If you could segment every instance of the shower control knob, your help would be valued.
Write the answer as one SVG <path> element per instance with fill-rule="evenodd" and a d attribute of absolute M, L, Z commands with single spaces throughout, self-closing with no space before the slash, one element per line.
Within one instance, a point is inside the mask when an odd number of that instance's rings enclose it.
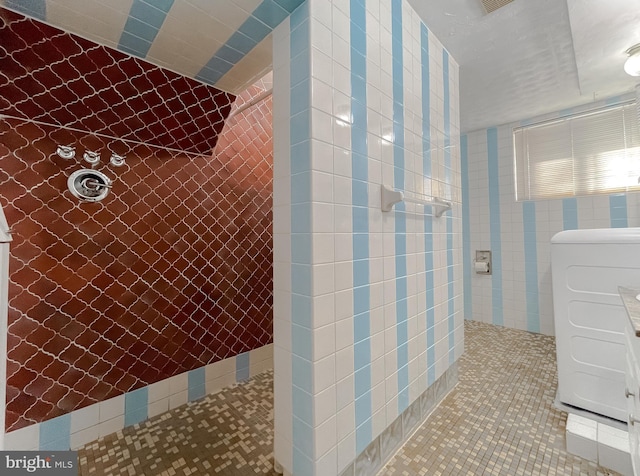
<path fill-rule="evenodd" d="M 103 173 L 93 169 L 82 169 L 74 172 L 69 176 L 67 183 L 70 191 L 72 195 L 86 202 L 97 202 L 103 200 L 107 195 L 112 186 L 112 181 Z"/>
<path fill-rule="evenodd" d="M 628 398 L 631 396 L 635 396 L 635 394 L 629 391 L 629 389 L 625 387 L 625 397 Z"/>
<path fill-rule="evenodd" d="M 75 147 L 71 146 L 66 146 L 58 145 L 57 149 L 56 151 L 57 155 L 66 160 L 67 160 L 71 159 L 75 157 Z"/>
<path fill-rule="evenodd" d="M 87 151 L 84 153 L 83 158 L 84 160 L 93 166 L 100 162 L 100 156 L 99 152 Z"/>
<path fill-rule="evenodd" d="M 113 166 L 118 167 L 123 166 L 125 163 L 125 156 L 123 156 L 113 153 L 110 159 L 110 162 Z"/>

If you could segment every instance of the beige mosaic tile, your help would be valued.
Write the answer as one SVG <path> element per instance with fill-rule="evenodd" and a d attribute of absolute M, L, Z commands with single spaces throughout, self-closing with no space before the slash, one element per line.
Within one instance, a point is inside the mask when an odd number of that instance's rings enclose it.
<path fill-rule="evenodd" d="M 273 466 L 273 374 L 268 370 L 242 383 L 173 410 L 93 442 L 78 450 L 80 475 L 254 475 L 274 475 Z"/>
<path fill-rule="evenodd" d="M 565 428 L 567 414 L 554 407 L 557 379 L 554 338 L 468 320 L 465 324 L 465 352 L 459 362 L 459 384 L 440 404 L 425 423 L 388 463 L 379 474 L 384 475 L 565 475 L 612 475 L 616 473 L 565 452 Z"/>
<path fill-rule="evenodd" d="M 565 432 L 566 414 L 553 406 L 556 386 L 555 340 L 551 337 L 503 328 L 477 322 L 465 322 L 466 351 L 459 362 L 459 384 L 382 470 L 379 475 L 488 475 L 521 476 L 538 475 L 613 475 L 617 474 L 565 452 Z M 264 372 L 240 384 L 89 444 L 79 450 L 80 475 L 273 475 L 273 373 Z"/>

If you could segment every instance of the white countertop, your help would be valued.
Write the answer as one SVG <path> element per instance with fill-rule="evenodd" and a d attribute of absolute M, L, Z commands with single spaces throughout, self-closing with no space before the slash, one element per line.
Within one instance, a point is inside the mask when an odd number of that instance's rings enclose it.
<path fill-rule="evenodd" d="M 640 289 L 633 289 L 619 286 L 618 290 L 623 302 L 636 336 L 640 337 L 640 301 L 635 297 L 640 293 Z"/>

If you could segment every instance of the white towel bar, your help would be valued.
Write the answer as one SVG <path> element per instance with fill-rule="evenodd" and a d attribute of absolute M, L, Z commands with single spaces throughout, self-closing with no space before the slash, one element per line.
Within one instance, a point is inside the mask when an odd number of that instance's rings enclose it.
<path fill-rule="evenodd" d="M 409 197 L 405 197 L 403 192 L 399 191 L 395 191 L 381 184 L 381 209 L 386 212 L 391 211 L 393 205 L 402 201 L 426 205 L 432 205 L 435 209 L 435 216 L 440 217 L 445 212 L 451 209 L 451 203 L 438 198 L 420 199 Z"/>

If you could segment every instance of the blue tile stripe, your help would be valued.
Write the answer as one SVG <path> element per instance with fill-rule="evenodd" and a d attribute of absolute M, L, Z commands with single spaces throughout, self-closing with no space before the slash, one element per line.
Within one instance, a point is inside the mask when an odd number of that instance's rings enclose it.
<path fill-rule="evenodd" d="M 470 217 L 469 210 L 470 205 L 469 194 L 468 144 L 468 139 L 467 135 L 462 135 L 460 139 L 461 173 L 462 213 L 463 243 L 463 280 L 464 302 L 464 318 L 470 321 L 473 317 L 472 302 L 472 266 Z"/>
<path fill-rule="evenodd" d="M 141 0 L 133 0 L 131 8 L 117 47 L 120 50 L 145 59 L 169 11 L 173 5 L 173 0 L 160 0 L 153 2 L 153 5 Z"/>
<path fill-rule="evenodd" d="M 408 406 L 409 402 L 408 343 L 408 304 L 407 289 L 406 220 L 404 203 L 396 204 L 395 223 L 395 259 L 396 281 L 396 323 L 397 359 L 398 412 L 402 413 Z M 393 147 L 394 169 L 394 187 L 398 190 L 404 190 L 405 159 L 404 154 L 404 95 L 402 13 L 402 0 L 392 0 L 392 84 L 394 142 Z"/>
<path fill-rule="evenodd" d="M 7 8 L 35 18 L 42 21 L 46 21 L 46 0 L 5 0 L 3 6 Z"/>
<path fill-rule="evenodd" d="M 310 143 L 311 136 L 310 71 L 311 59 L 309 6 L 308 1 L 290 16 L 290 114 L 289 125 L 290 129 L 291 209 L 291 300 L 292 398 L 293 402 L 292 427 L 293 446 L 292 453 L 293 474 L 312 475 L 314 456 L 314 432 L 311 424 L 313 412 L 312 400 L 312 313 L 311 298 L 312 294 L 311 271 L 311 166 Z"/>
<path fill-rule="evenodd" d="M 250 15 L 231 36 L 214 54 L 198 73 L 195 78 L 209 84 L 215 84 L 237 63 L 272 32 L 275 28 L 297 8 L 302 4 L 304 0 L 263 0 L 253 11 Z"/>
<path fill-rule="evenodd" d="M 430 386 L 435 382 L 435 288 L 435 283 L 433 249 L 434 245 L 433 232 L 433 221 L 427 216 L 424 222 L 425 236 L 425 256 L 426 278 L 427 334 L 427 385 Z"/>
<path fill-rule="evenodd" d="M 444 124 L 444 136 L 445 184 L 445 193 L 448 199 L 451 197 L 452 183 L 451 149 L 451 133 L 450 102 L 449 62 L 449 54 L 444 48 L 442 53 L 443 69 L 443 82 Z"/>
<path fill-rule="evenodd" d="M 609 196 L 610 210 L 610 220 L 611 228 L 625 228 L 628 226 L 627 213 L 627 199 L 626 194 L 614 194 Z"/>
<path fill-rule="evenodd" d="M 429 47 L 428 30 L 424 23 L 421 23 L 420 35 L 421 49 L 421 77 L 422 113 L 422 142 L 423 164 L 423 174 L 425 178 L 432 178 L 431 161 L 431 128 L 430 113 L 431 109 L 430 98 L 430 77 L 429 54 Z M 430 207 L 425 207 L 425 211 L 430 211 Z"/>
<path fill-rule="evenodd" d="M 432 207 L 425 206 L 424 232 L 425 250 L 426 296 L 427 363 L 427 386 L 432 385 L 435 381 L 435 309 L 434 304 L 435 296 L 433 245 L 433 224 Z M 421 23 L 420 37 L 421 45 L 422 122 L 423 176 L 427 179 L 432 179 L 432 167 L 430 125 L 430 91 L 429 60 L 429 46 L 428 31 L 425 25 Z"/>
<path fill-rule="evenodd" d="M 533 332 L 540 332 L 540 323 L 538 283 L 537 250 L 536 213 L 536 203 L 532 201 L 524 201 L 522 207 L 524 242 L 525 272 L 526 300 L 527 318 L 527 330 Z"/>
<path fill-rule="evenodd" d="M 58 417 L 39 423 L 39 450 L 64 451 L 70 449 L 71 419 L 71 412 Z"/>
<path fill-rule="evenodd" d="M 578 229 L 578 219 L 577 200 L 574 196 L 570 198 L 566 198 L 562 200 L 563 216 L 563 230 L 573 230 Z"/>
<path fill-rule="evenodd" d="M 501 256 L 501 227 L 498 151 L 497 128 L 488 128 L 487 133 L 488 163 L 489 191 L 490 238 L 493 265 L 492 274 L 492 306 L 493 312 L 492 323 L 498 325 L 503 325 L 503 294 Z"/>
<path fill-rule="evenodd" d="M 244 352 L 236 356 L 236 381 L 240 382 L 248 379 L 250 375 L 250 352 Z"/>
<path fill-rule="evenodd" d="M 129 426 L 143 421 L 148 418 L 148 387 L 144 387 L 125 394 L 124 421 L 124 427 Z"/>
<path fill-rule="evenodd" d="M 189 371 L 187 375 L 188 379 L 188 401 L 193 401 L 202 398 L 206 395 L 205 378 L 205 367 L 202 367 Z M 247 379 L 248 377 L 248 371 L 247 373 Z"/>
<path fill-rule="evenodd" d="M 356 454 L 362 452 L 372 440 L 372 423 L 370 317 L 369 237 L 368 200 L 368 169 L 366 71 L 366 11 L 364 3 L 360 0 L 350 0 L 350 60 L 351 108 L 353 119 L 351 130 L 352 158 L 352 223 L 354 307 L 354 354 Z"/>
<path fill-rule="evenodd" d="M 448 291 L 447 312 L 448 340 L 448 349 L 449 363 L 452 364 L 455 360 L 455 309 L 454 280 L 453 237 L 453 218 L 450 211 L 448 211 L 446 217 L 446 231 L 447 253 L 447 277 L 448 283 L 447 287 Z"/>
<path fill-rule="evenodd" d="M 447 211 L 446 216 L 447 268 L 448 310 L 447 310 L 449 362 L 451 365 L 455 359 L 455 336 L 454 332 L 455 328 L 455 301 L 453 243 L 453 220 L 452 211 Z M 444 98 L 444 147 L 445 183 L 445 193 L 447 198 L 451 200 L 453 187 L 452 180 L 451 147 L 450 89 L 449 74 L 449 55 L 447 51 L 443 49 L 443 72 Z"/>

